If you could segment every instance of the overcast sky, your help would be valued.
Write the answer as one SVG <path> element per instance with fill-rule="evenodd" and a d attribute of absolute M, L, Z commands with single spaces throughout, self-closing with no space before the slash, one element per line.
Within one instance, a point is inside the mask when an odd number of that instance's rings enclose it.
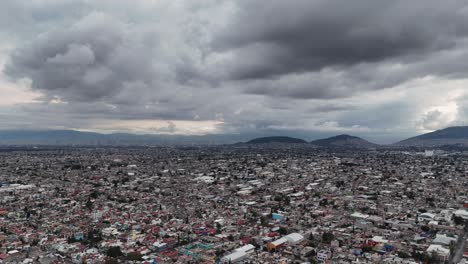
<path fill-rule="evenodd" d="M 301 132 L 308 140 L 323 134 L 333 135 L 344 133 L 363 136 L 378 142 L 388 142 L 447 126 L 468 124 L 468 2 L 464 0 L 288 0 L 224 0 L 1 0 L 0 8 L 0 129 L 73 129 L 103 132 L 165 133 L 184 134 L 231 133 L 259 133 L 285 135 Z"/>

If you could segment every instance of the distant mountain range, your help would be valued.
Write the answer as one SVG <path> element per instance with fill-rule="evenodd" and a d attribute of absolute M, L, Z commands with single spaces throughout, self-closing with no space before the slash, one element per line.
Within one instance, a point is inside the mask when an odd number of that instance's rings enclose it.
<path fill-rule="evenodd" d="M 457 127 L 451 127 L 410 138 L 388 145 L 381 145 L 373 143 L 359 137 L 348 135 L 339 135 L 327 138 L 312 141 L 309 143 L 317 147 L 334 148 L 363 149 L 381 148 L 418 147 L 426 148 L 446 146 L 457 146 L 468 147 L 468 126 L 461 126 Z M 280 137 L 268 137 L 266 138 L 260 138 L 252 140 L 246 143 L 268 143 L 274 139 Z M 303 140 L 296 138 L 283 141 L 283 143 L 301 143 Z"/>
<path fill-rule="evenodd" d="M 241 141 L 245 141 L 252 137 L 252 135 L 223 134 L 205 135 L 166 135 L 162 134 L 156 135 L 145 134 L 145 135 L 125 133 L 103 134 L 91 132 L 86 132 L 70 130 L 0 130 L 0 145 L 124 145 L 139 145 L 143 146 L 152 145 L 168 145 L 179 144 L 183 145 L 196 144 L 218 144 L 233 143 Z"/>
<path fill-rule="evenodd" d="M 273 136 L 271 137 L 263 137 L 254 139 L 247 142 L 247 144 L 256 144 L 275 143 L 285 143 L 296 144 L 307 143 L 305 140 L 291 137 L 283 136 Z"/>
<path fill-rule="evenodd" d="M 71 130 L 0 130 L 0 145 L 124 145 L 170 145 L 179 144 L 183 145 L 192 144 L 229 144 L 237 142 L 246 142 L 244 144 L 280 143 L 285 144 L 309 144 L 305 140 L 296 137 L 280 136 L 257 137 L 253 134 L 217 134 L 196 136 L 184 135 L 142 135 L 121 133 L 109 134 L 104 134 Z M 361 138 L 349 135 L 340 135 L 322 139 L 314 140 L 310 144 L 317 147 L 335 148 L 366 149 L 380 147 L 394 148 L 392 147 L 418 147 L 457 146 L 468 147 L 468 126 L 461 126 L 457 127 L 451 127 L 410 138 L 401 141 L 390 145 L 378 145 Z"/>
<path fill-rule="evenodd" d="M 403 140 L 394 144 L 394 145 L 399 146 L 429 147 L 441 146 L 448 145 L 463 145 L 468 146 L 468 126 L 458 126 L 456 127 L 450 127 L 425 134 Z"/>

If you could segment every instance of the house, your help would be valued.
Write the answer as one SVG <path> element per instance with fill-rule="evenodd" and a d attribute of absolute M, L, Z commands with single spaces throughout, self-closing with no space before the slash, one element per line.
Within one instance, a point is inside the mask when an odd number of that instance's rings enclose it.
<path fill-rule="evenodd" d="M 240 251 L 236 251 L 232 253 L 223 257 L 221 260 L 221 263 L 237 263 L 241 261 L 246 259 L 248 256 L 246 252 Z"/>
<path fill-rule="evenodd" d="M 0 255 L 0 263 L 1 263 L 9 257 L 9 255 L 5 253 L 1 254 Z"/>
<path fill-rule="evenodd" d="M 291 245 L 295 245 L 302 242 L 305 239 L 301 234 L 297 233 L 292 233 L 284 237 L 288 242 Z"/>
<path fill-rule="evenodd" d="M 275 220 L 282 220 L 284 219 L 284 215 L 283 215 L 276 213 L 272 213 L 272 219 Z"/>
<path fill-rule="evenodd" d="M 468 211 L 466 210 L 456 210 L 454 213 L 455 216 L 460 217 L 466 220 L 468 220 Z"/>
<path fill-rule="evenodd" d="M 376 243 L 380 244 L 381 243 L 386 243 L 389 241 L 385 239 L 381 236 L 374 236 L 371 240 Z"/>
<path fill-rule="evenodd" d="M 323 249 L 319 251 L 318 251 L 316 256 L 318 263 L 326 263 L 331 256 L 331 254 L 329 250 Z"/>
<path fill-rule="evenodd" d="M 256 247 L 251 244 L 247 244 L 240 248 L 235 249 L 234 251 L 237 252 L 244 252 L 248 254 L 250 254 L 254 252 Z"/>
<path fill-rule="evenodd" d="M 426 221 L 427 222 L 434 220 L 435 216 L 436 215 L 431 213 L 425 212 L 427 213 L 423 213 L 418 216 L 418 221 L 422 222 Z"/>
<path fill-rule="evenodd" d="M 427 253 L 431 254 L 435 254 L 439 257 L 441 261 L 446 261 L 448 258 L 450 254 L 450 250 L 440 245 L 430 245 L 426 251 Z"/>
<path fill-rule="evenodd" d="M 287 242 L 289 241 L 285 238 L 283 237 L 267 244 L 267 247 L 268 251 L 276 250 Z"/>
<path fill-rule="evenodd" d="M 452 237 L 448 236 L 445 234 L 436 234 L 436 238 L 432 241 L 432 243 L 440 245 L 448 246 L 451 244 L 456 242 L 457 240 L 457 238 L 456 237 Z"/>

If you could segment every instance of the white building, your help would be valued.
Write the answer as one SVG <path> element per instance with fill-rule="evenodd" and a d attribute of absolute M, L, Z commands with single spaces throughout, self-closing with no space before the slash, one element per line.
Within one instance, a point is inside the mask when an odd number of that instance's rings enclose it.
<path fill-rule="evenodd" d="M 430 254 L 434 253 L 436 254 L 444 260 L 448 258 L 450 254 L 450 250 L 449 249 L 444 247 L 440 245 L 430 245 L 426 251 Z"/>
<path fill-rule="evenodd" d="M 440 245 L 448 246 L 452 243 L 454 243 L 458 240 L 457 239 L 456 237 L 450 237 L 444 234 L 436 234 L 436 238 L 434 239 L 432 243 Z"/>
<path fill-rule="evenodd" d="M 321 250 L 317 252 L 317 256 L 316 256 L 318 263 L 325 263 L 330 257 L 330 251 L 326 250 Z"/>
<path fill-rule="evenodd" d="M 434 220 L 435 216 L 436 215 L 431 213 L 425 212 L 427 213 L 423 213 L 418 216 L 418 221 L 426 221 L 428 222 Z"/>
<path fill-rule="evenodd" d="M 252 245 L 252 244 L 248 244 L 234 250 L 236 252 L 244 252 L 248 254 L 250 254 L 254 252 L 255 250 L 255 246 Z"/>
<path fill-rule="evenodd" d="M 227 263 L 231 262 L 232 263 L 236 263 L 240 262 L 244 260 L 248 257 L 247 253 L 242 251 L 236 251 L 232 253 L 223 257 L 221 260 L 222 263 Z"/>
<path fill-rule="evenodd" d="M 288 235 L 283 237 L 288 241 L 288 242 L 290 245 L 294 245 L 299 243 L 303 241 L 304 239 L 304 238 L 301 234 L 297 233 L 292 233 Z"/>
<path fill-rule="evenodd" d="M 455 216 L 460 217 L 466 220 L 468 220 L 468 211 L 466 210 L 456 210 L 454 213 Z"/>

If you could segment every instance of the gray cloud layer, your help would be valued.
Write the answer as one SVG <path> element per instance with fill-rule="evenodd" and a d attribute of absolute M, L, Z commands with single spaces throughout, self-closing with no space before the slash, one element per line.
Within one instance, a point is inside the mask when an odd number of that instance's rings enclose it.
<path fill-rule="evenodd" d="M 144 36 L 127 29 L 126 25 L 105 14 L 99 13 L 92 13 L 74 24 L 69 28 L 52 31 L 41 35 L 33 42 L 16 50 L 11 57 L 11 64 L 7 65 L 5 72 L 12 77 L 19 78 L 31 78 L 33 88 L 44 91 L 46 95 L 61 96 L 64 100 L 81 101 L 98 101 L 109 97 L 116 96 L 125 88 L 132 89 L 131 86 L 146 86 L 157 80 L 157 74 L 153 68 L 152 62 L 153 58 L 154 43 L 145 41 Z"/>
<path fill-rule="evenodd" d="M 25 79 L 31 80 L 31 88 L 43 95 L 38 102 L 21 106 L 22 111 L 62 115 L 68 118 L 99 118 L 119 120 L 146 119 L 189 120 L 222 120 L 225 132 L 281 130 L 354 130 L 363 133 L 382 133 L 392 126 L 408 131 L 420 125 L 435 128 L 443 115 L 437 107 L 448 103 L 431 101 L 427 106 L 397 93 L 411 93 L 411 81 L 430 77 L 447 81 L 465 79 L 468 68 L 468 9 L 466 1 L 452 0 L 442 1 L 399 1 L 361 0 L 354 1 L 328 0 L 260 1 L 246 0 L 218 2 L 214 0 L 174 1 L 35 1 L 7 1 L 0 3 L 1 14 L 9 19 L 0 19 L 3 30 L 0 37 L 13 36 L 10 44 L 14 46 L 3 73 L 14 81 Z M 381 99 L 390 95 L 385 89 L 395 89 L 393 98 Z M 379 101 L 374 104 L 362 98 Z M 375 117 L 376 110 L 381 112 L 380 117 Z M 52 104 L 58 100 L 64 103 Z M 7 28 L 8 20 L 12 26 Z"/>
<path fill-rule="evenodd" d="M 466 36 L 468 32 L 468 18 L 465 7 L 467 2 L 452 0 L 440 2 L 435 0 L 425 1 L 423 8 L 420 1 L 390 1 L 360 0 L 349 2 L 338 0 L 321 0 L 317 1 L 299 0 L 292 2 L 277 0 L 270 1 L 267 5 L 260 1 L 241 1 L 238 13 L 234 20 L 226 30 L 220 33 L 220 38 L 215 40 L 215 46 L 222 50 L 237 49 L 238 54 L 249 61 L 233 67 L 232 77 L 241 79 L 262 78 L 301 71 L 317 70 L 335 65 L 347 65 L 365 62 L 373 62 L 391 58 L 407 56 L 413 57 L 440 50 L 454 48 L 457 38 Z"/>

